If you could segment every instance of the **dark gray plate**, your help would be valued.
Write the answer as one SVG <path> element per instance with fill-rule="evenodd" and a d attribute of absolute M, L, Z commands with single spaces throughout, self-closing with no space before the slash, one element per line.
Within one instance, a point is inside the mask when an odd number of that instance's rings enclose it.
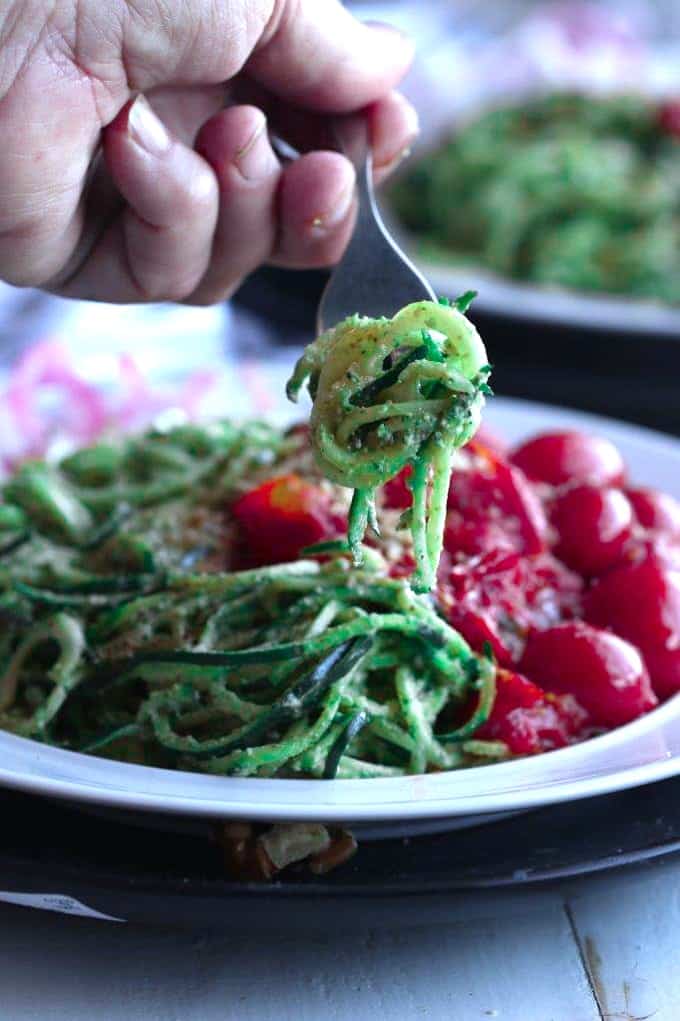
<path fill-rule="evenodd" d="M 4 895 L 52 895 L 52 906 L 73 903 L 117 919 L 209 928 L 259 929 L 275 918 L 289 929 L 319 929 L 360 924 L 383 925 L 450 920 L 513 900 L 541 897 L 574 878 L 618 868 L 649 867 L 672 859 L 680 850 L 680 777 L 658 784 L 592 800 L 545 809 L 466 831 L 402 840 L 365 842 L 352 861 L 324 878 L 292 872 L 276 883 L 236 883 L 225 879 L 220 852 L 208 824 L 170 822 L 156 816 L 126 816 L 125 821 L 95 817 L 78 809 L 15 793 L 0 793 L 3 828 L 0 870 Z"/>

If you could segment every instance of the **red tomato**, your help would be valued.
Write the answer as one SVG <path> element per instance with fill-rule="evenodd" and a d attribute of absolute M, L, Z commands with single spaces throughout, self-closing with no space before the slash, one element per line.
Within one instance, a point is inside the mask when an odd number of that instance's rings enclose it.
<path fill-rule="evenodd" d="M 617 567 L 599 580 L 587 595 L 585 601 L 585 619 L 598 626 L 611 628 L 615 633 L 636 645 L 643 655 L 656 695 L 662 700 L 680 690 L 680 570 L 674 569 L 658 555 L 650 554 L 641 560 Z"/>
<path fill-rule="evenodd" d="M 620 490 L 612 488 L 599 489 L 588 485 L 579 485 L 567 489 L 559 494 L 552 506 L 551 519 L 558 536 L 555 553 L 572 569 L 587 577 L 599 575 L 614 566 L 622 560 L 631 539 L 633 520 L 632 508 L 625 494 Z"/>
<path fill-rule="evenodd" d="M 583 483 L 598 486 L 619 485 L 624 481 L 625 467 L 620 454 L 614 445 L 604 438 L 571 431 L 561 431 L 542 434 L 520 445 L 511 456 L 511 460 L 532 480 L 558 486 L 567 483 Z"/>
<path fill-rule="evenodd" d="M 550 695 L 520 674 L 504 670 L 498 670 L 496 682 L 496 697 L 490 718 L 474 734 L 475 739 L 504 741 L 514 755 L 535 754 L 565 746 L 583 730 L 587 718 L 585 712 L 571 696 Z"/>
<path fill-rule="evenodd" d="M 611 728 L 627 723 L 655 707 L 658 701 L 652 690 L 650 679 L 639 651 L 628 642 L 611 633 L 598 629 L 582 621 L 570 621 L 530 635 L 519 668 L 548 691 L 573 695 L 588 713 L 593 723 L 598 726 Z"/>
<path fill-rule="evenodd" d="M 472 457 L 471 467 L 453 471 L 448 499 L 449 515 L 445 547 L 451 553 L 463 552 L 471 554 L 488 552 L 499 548 L 532 554 L 544 551 L 546 547 L 547 521 L 541 502 L 521 472 L 473 441 L 469 446 Z"/>
<path fill-rule="evenodd" d="M 410 552 L 405 551 L 401 553 L 398 559 L 392 561 L 389 566 L 389 576 L 393 578 L 398 578 L 409 577 L 414 573 L 416 565 L 415 559 Z"/>
<path fill-rule="evenodd" d="M 256 566 L 286 562 L 298 559 L 301 548 L 345 533 L 347 519 L 333 511 L 329 496 L 324 490 L 294 474 L 272 478 L 238 498 L 230 509 L 238 525 L 238 546 L 242 552 L 243 566 Z"/>
<path fill-rule="evenodd" d="M 413 469 L 411 465 L 406 465 L 396 476 L 386 482 L 382 488 L 382 500 L 385 507 L 392 509 L 406 509 L 412 505 L 412 494 L 408 484 L 408 480 L 412 474 Z"/>
<path fill-rule="evenodd" d="M 635 544 L 631 552 L 630 558 L 631 562 L 637 562 L 644 559 L 649 555 L 653 555 L 663 567 L 674 570 L 680 570 L 680 537 L 671 537 L 660 533 Z"/>
<path fill-rule="evenodd" d="M 653 489 L 639 487 L 627 489 L 626 494 L 632 506 L 636 518 L 640 525 L 649 530 L 675 536 L 680 536 L 680 503 L 672 496 Z"/>
<path fill-rule="evenodd" d="M 497 661 L 504 666 L 520 659 L 528 631 L 534 628 L 543 629 L 575 615 L 580 610 L 580 598 L 583 585 L 580 579 L 549 554 L 525 557 L 516 554 L 489 553 L 464 563 L 443 563 L 440 573 L 438 595 L 441 608 L 449 621 L 477 651 L 483 651 L 485 641 L 489 642 Z"/>
<path fill-rule="evenodd" d="M 663 132 L 680 140 L 680 98 L 673 100 L 669 100 L 661 104 L 658 110 L 657 118 L 659 126 Z"/>
<path fill-rule="evenodd" d="M 506 521 L 480 517 L 469 517 L 459 511 L 448 511 L 443 540 L 445 550 L 452 554 L 465 554 L 470 556 L 497 551 L 510 553 L 517 552 L 523 546 L 515 528 L 509 528 Z"/>

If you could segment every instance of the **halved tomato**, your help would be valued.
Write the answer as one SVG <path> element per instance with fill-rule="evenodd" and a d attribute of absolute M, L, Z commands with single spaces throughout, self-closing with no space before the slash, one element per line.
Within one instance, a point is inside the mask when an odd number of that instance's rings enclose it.
<path fill-rule="evenodd" d="M 347 525 L 346 517 L 333 508 L 331 498 L 325 490 L 295 474 L 288 474 L 272 478 L 239 497 L 231 507 L 231 512 L 238 526 L 237 543 L 239 566 L 259 566 L 296 560 L 304 547 L 345 534 Z"/>
<path fill-rule="evenodd" d="M 490 717 L 474 734 L 474 739 L 504 741 L 512 754 L 519 755 L 535 754 L 565 746 L 578 737 L 583 731 L 588 721 L 587 713 L 571 695 L 551 695 L 519 673 L 499 669 L 496 680 L 496 697 Z"/>
<path fill-rule="evenodd" d="M 540 499 L 521 471 L 473 439 L 466 449 L 469 459 L 465 466 L 453 472 L 449 492 L 445 542 L 445 547 L 451 554 L 460 553 L 471 555 L 499 550 L 512 550 L 519 553 L 532 554 L 543 552 L 546 548 L 548 524 Z"/>
<path fill-rule="evenodd" d="M 445 560 L 439 573 L 438 598 L 443 611 L 449 621 L 477 651 L 483 651 L 485 643 L 489 643 L 496 659 L 502 665 L 508 665 L 518 661 L 522 654 L 528 633 L 533 629 L 544 629 L 579 614 L 583 581 L 548 553 L 525 557 L 512 553 L 495 552 L 482 555 L 461 563 Z"/>

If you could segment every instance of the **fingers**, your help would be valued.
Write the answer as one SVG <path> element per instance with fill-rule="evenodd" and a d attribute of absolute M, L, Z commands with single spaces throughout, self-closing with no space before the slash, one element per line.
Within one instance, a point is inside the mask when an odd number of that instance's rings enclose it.
<path fill-rule="evenodd" d="M 265 111 L 273 132 L 285 140 L 300 152 L 337 148 L 337 141 L 333 127 L 334 121 L 326 115 L 318 114 L 292 106 L 250 80 L 240 78 L 231 89 L 231 94 L 234 99 L 254 105 Z M 410 146 L 417 136 L 419 128 L 417 111 L 400 92 L 392 91 L 366 109 L 376 177 L 379 182 L 392 171 L 407 154 Z"/>
<path fill-rule="evenodd" d="M 250 74 L 277 95 L 313 109 L 328 112 L 343 112 L 357 109 L 377 100 L 401 79 L 412 59 L 412 46 L 403 35 L 384 26 L 367 26 L 356 20 L 337 0 L 193 0 L 189 3 L 169 4 L 163 0 L 139 0 L 120 5 L 124 13 L 120 20 L 120 47 L 129 89 L 143 92 L 160 85 L 181 83 L 215 85 L 232 77 L 246 65 Z M 94 39 L 110 34 L 111 17 L 108 5 L 92 4 L 92 18 L 99 26 L 99 35 L 92 33 Z M 85 48 L 83 63 L 90 57 Z"/>
<path fill-rule="evenodd" d="M 371 144 L 373 153 L 374 177 L 378 183 L 390 174 L 409 153 L 409 148 L 417 136 L 419 128 L 417 112 L 404 96 L 394 91 L 368 109 Z"/>
<path fill-rule="evenodd" d="M 99 125 L 93 121 L 91 106 L 80 88 L 69 94 L 62 78 L 55 82 L 45 72 L 37 59 L 38 68 L 27 64 L 25 72 L 3 97 L 0 109 L 0 279 L 21 286 L 42 286 L 59 272 L 78 244 L 83 224 L 83 192 L 98 145 Z"/>
<path fill-rule="evenodd" d="M 195 152 L 172 136 L 142 97 L 126 107 L 106 131 L 104 147 L 108 168 L 128 207 L 105 233 L 82 268 L 61 291 L 69 295 L 108 301 L 183 300 L 201 304 L 216 302 L 229 296 L 245 276 L 266 260 L 298 269 L 331 265 L 339 259 L 351 233 L 354 214 L 354 168 L 340 153 L 325 151 L 309 152 L 282 169 L 270 145 L 264 113 L 252 106 L 231 107 L 210 118 L 198 133 Z M 411 106 L 395 92 L 367 110 L 378 175 L 386 173 L 397 162 L 418 126 Z"/>
<path fill-rule="evenodd" d="M 225 86 L 165 87 L 157 89 L 147 94 L 147 98 L 155 111 L 173 137 L 193 148 L 199 130 L 208 119 L 224 108 L 225 102 Z"/>
<path fill-rule="evenodd" d="M 220 201 L 220 214 L 214 240 L 210 268 L 190 299 L 194 303 L 211 303 L 227 297 L 244 277 L 270 256 L 276 240 L 276 203 L 281 167 L 269 143 L 266 118 L 259 109 L 249 106 L 238 106 L 223 111 L 205 124 L 198 135 L 196 148 L 212 167 L 218 182 Z"/>
<path fill-rule="evenodd" d="M 412 45 L 406 37 L 389 26 L 364 24 L 358 21 L 336 0 L 281 0 L 275 7 L 275 13 L 247 65 L 248 74 L 279 96 L 314 110 L 340 113 L 358 109 L 378 99 L 402 78 L 409 66 L 413 55 Z"/>
<path fill-rule="evenodd" d="M 62 291 L 67 294 L 95 300 L 122 302 L 183 299 L 194 290 L 208 267 L 218 210 L 217 182 L 210 166 L 196 153 L 172 137 L 143 97 L 127 105 L 104 133 L 104 150 L 109 172 L 128 205 L 116 222 L 104 234 L 84 266 Z"/>
<path fill-rule="evenodd" d="M 220 210 L 210 266 L 204 278 L 188 300 L 200 304 L 217 301 L 229 295 L 244 277 L 264 261 L 275 261 L 278 265 L 306 268 L 332 264 L 338 259 L 349 237 L 353 216 L 355 175 L 352 167 L 339 153 L 317 152 L 303 156 L 282 170 L 269 142 L 265 117 L 256 107 L 240 106 L 223 111 L 206 124 L 197 137 L 197 149 L 211 165 L 219 182 Z"/>
<path fill-rule="evenodd" d="M 269 142 L 265 117 L 256 107 L 233 107 L 211 118 L 198 133 L 196 153 L 172 138 L 142 98 L 126 108 L 106 133 L 105 152 L 108 167 L 128 206 L 95 247 L 83 267 L 60 292 L 87 299 L 126 302 L 175 299 L 198 304 L 214 303 L 229 295 L 246 275 L 266 260 L 297 268 L 311 268 L 336 263 L 349 239 L 353 222 L 355 173 L 350 163 L 339 152 L 309 152 L 282 170 Z"/>
<path fill-rule="evenodd" d="M 340 153 L 322 151 L 306 154 L 287 166 L 282 177 L 279 193 L 279 231 L 272 258 L 276 264 L 296 268 L 311 268 L 331 265 L 339 259 L 350 237 L 355 213 L 355 174 L 352 165 Z"/>

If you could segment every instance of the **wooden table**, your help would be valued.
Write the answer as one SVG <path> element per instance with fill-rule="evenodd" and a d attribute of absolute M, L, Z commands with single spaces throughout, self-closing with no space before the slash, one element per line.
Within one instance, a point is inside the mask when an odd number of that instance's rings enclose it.
<path fill-rule="evenodd" d="M 0 1016 L 3 1021 L 277 1021 L 483 1021 L 644 1021 L 678 1021 L 680 1014 L 680 859 L 586 879 L 547 894 L 522 896 L 498 918 L 487 907 L 469 919 L 431 927 L 409 926 L 406 914 L 403 929 L 357 931 L 350 937 L 334 933 L 332 916 L 326 933 L 296 937 L 276 932 L 277 919 L 272 919 L 272 932 L 259 938 L 239 937 L 237 918 L 233 937 L 117 924 L 0 905 Z"/>

